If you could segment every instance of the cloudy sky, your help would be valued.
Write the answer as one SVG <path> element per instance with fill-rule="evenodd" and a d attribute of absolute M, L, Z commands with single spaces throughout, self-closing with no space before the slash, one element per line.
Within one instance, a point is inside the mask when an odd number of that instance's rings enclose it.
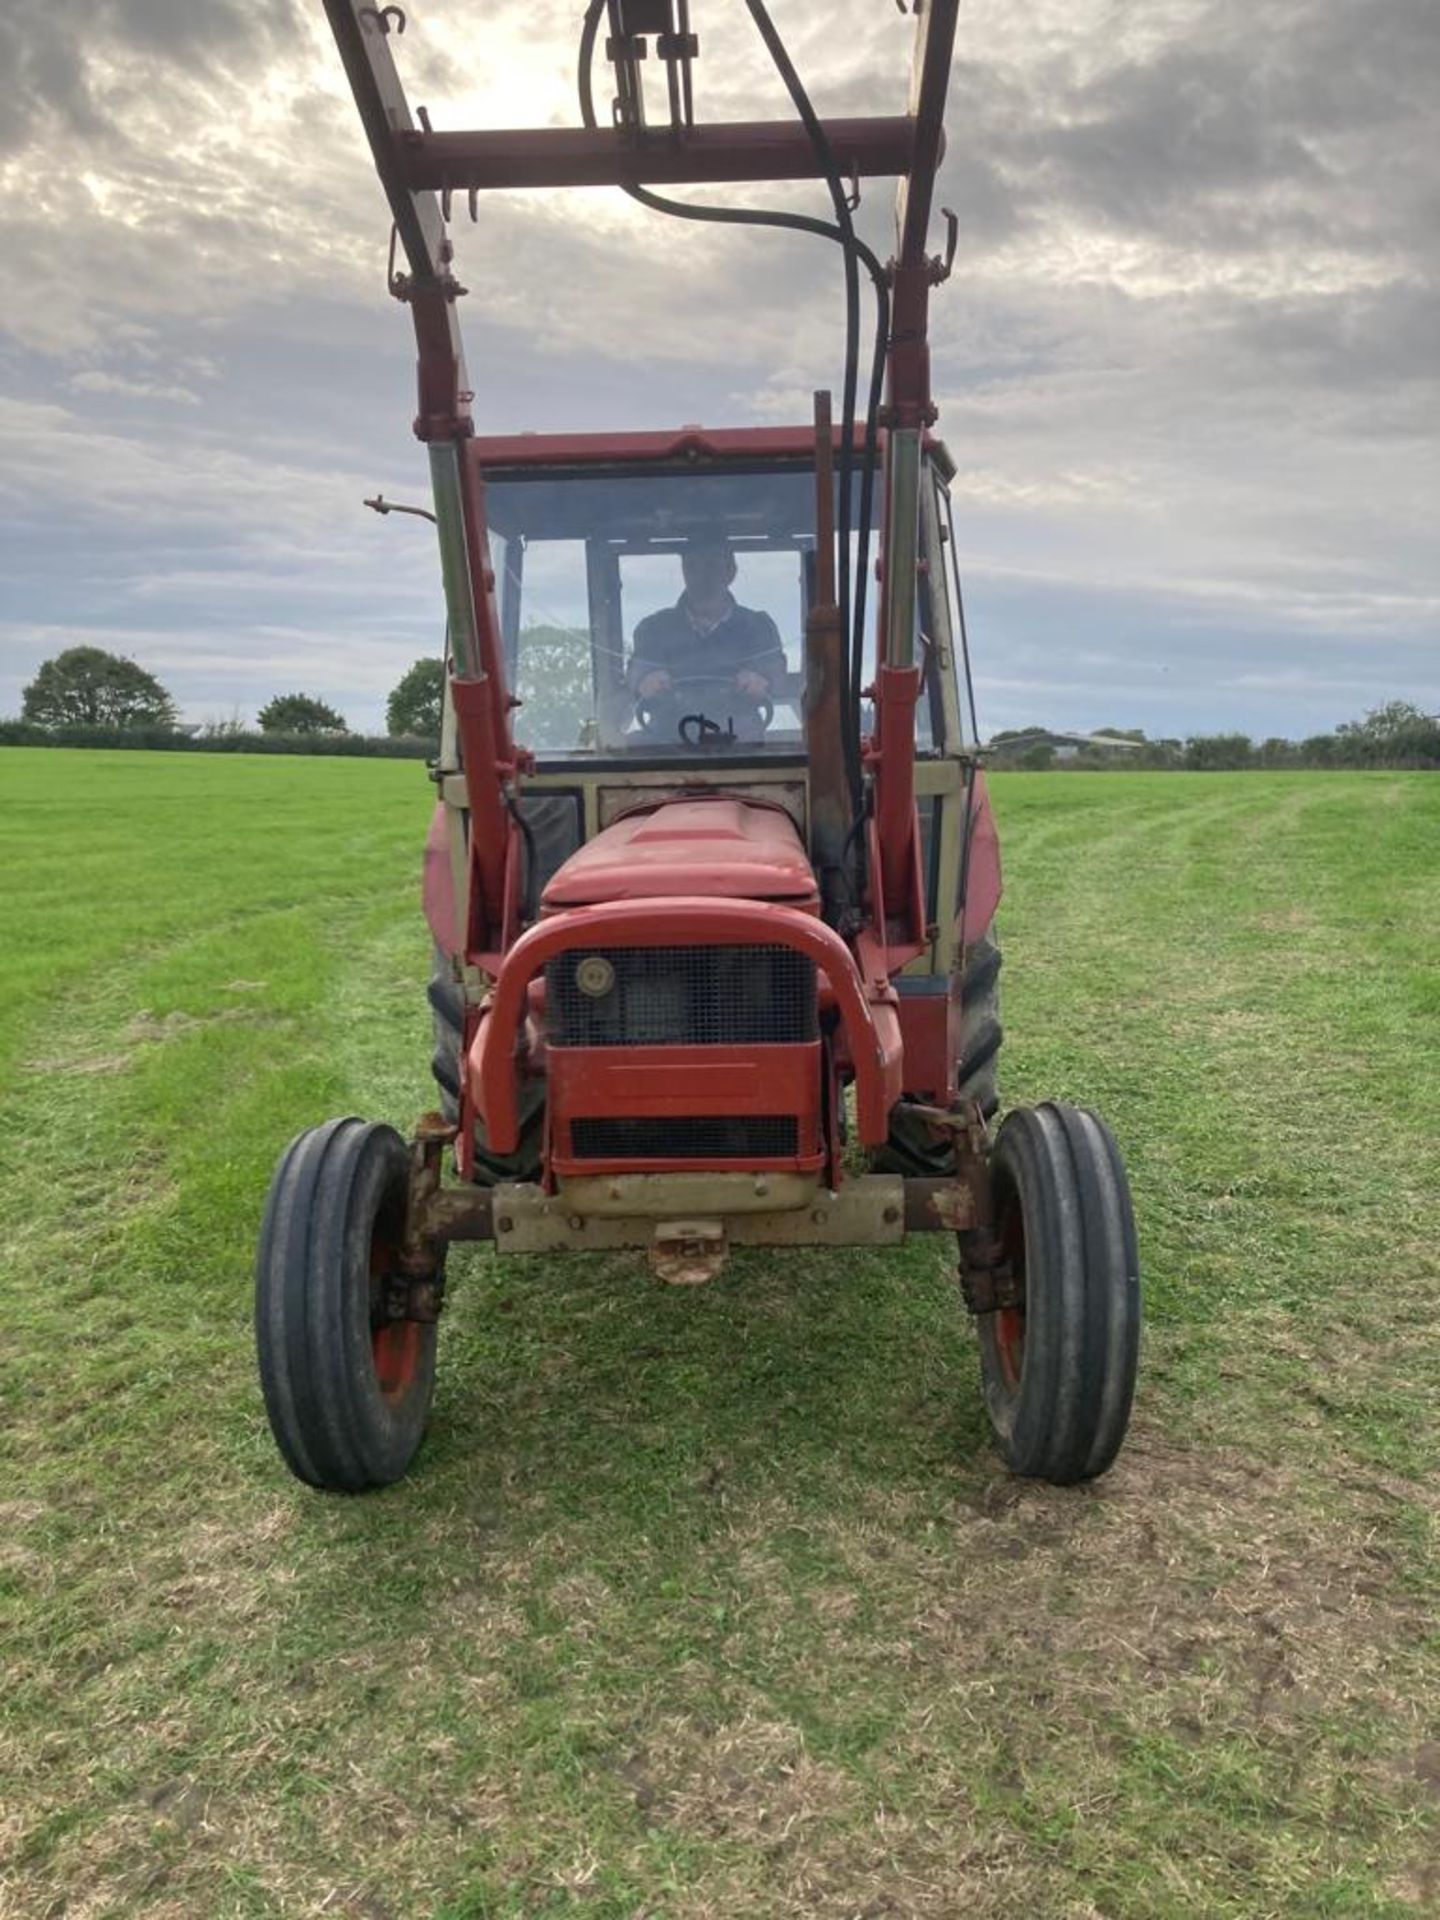
<path fill-rule="evenodd" d="M 1440 6 L 1418 0 L 971 0 L 962 13 L 941 198 L 962 220 L 958 269 L 932 310 L 941 427 L 961 469 L 955 491 L 983 724 L 1134 725 L 1173 734 L 1227 727 L 1300 736 L 1400 696 L 1440 710 L 1440 138 Z M 424 500 L 408 316 L 383 293 L 387 215 L 317 0 L 6 0 L 0 27 L 0 714 L 13 713 L 37 664 L 64 646 L 90 642 L 132 655 L 170 686 L 190 720 L 248 717 L 272 692 L 304 688 L 374 729 L 398 673 L 440 642 L 438 574 L 426 525 L 364 512 L 362 494 Z M 480 431 L 803 419 L 813 386 L 839 383 L 840 283 L 830 249 L 798 237 L 705 230 L 644 215 L 616 192 L 492 196 L 457 232 L 465 330 Z M 581 0 L 414 0 L 399 53 L 410 94 L 444 127 L 574 123 L 573 52 Z M 772 0 L 772 11 L 823 114 L 903 111 L 912 27 L 890 0 Z M 696 0 L 701 117 L 777 117 L 789 111 L 739 0 Z M 890 190 L 868 182 L 861 220 L 878 249 L 888 250 Z"/>

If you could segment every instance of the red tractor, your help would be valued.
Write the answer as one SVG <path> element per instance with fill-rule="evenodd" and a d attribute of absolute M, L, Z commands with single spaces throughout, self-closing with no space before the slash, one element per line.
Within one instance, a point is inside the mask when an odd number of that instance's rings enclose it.
<path fill-rule="evenodd" d="M 944 446 L 934 437 L 926 333 L 929 292 L 950 267 L 926 248 L 958 0 L 919 0 L 911 112 L 892 119 L 820 121 L 761 0 L 746 3 L 796 107 L 795 122 L 696 124 L 688 0 L 590 0 L 580 32 L 580 127 L 447 133 L 413 121 L 391 57 L 401 10 L 325 1 L 393 216 L 391 291 L 410 306 L 418 343 L 418 435 L 428 446 L 447 612 L 447 692 L 423 896 L 436 951 L 430 990 L 440 1102 L 407 1144 L 389 1127 L 344 1118 L 304 1132 L 285 1150 L 270 1191 L 258 1257 L 257 1335 L 265 1402 L 280 1450 L 298 1477 L 320 1488 L 357 1491 L 403 1475 L 422 1439 L 432 1395 L 447 1246 L 487 1240 L 499 1256 L 636 1248 L 669 1283 L 709 1280 L 734 1246 L 889 1246 L 918 1231 L 948 1235 L 978 1332 L 983 1393 L 1000 1451 L 1014 1471 L 1066 1483 L 1104 1471 L 1122 1441 L 1133 1392 L 1141 1308 L 1127 1179 L 1110 1133 L 1093 1112 L 1052 1102 L 997 1115 L 999 850 L 977 749 Z M 813 422 L 794 428 L 482 438 L 473 433 L 448 230 L 454 197 L 496 187 L 609 184 L 665 214 L 786 228 L 840 247 L 848 295 L 842 419 L 819 394 Z M 656 186 L 805 178 L 827 184 L 832 219 L 671 201 Z M 854 232 L 860 177 L 899 175 L 896 257 L 883 266 Z M 605 125 L 593 111 L 591 74 L 602 25 L 615 96 Z M 874 353 L 861 367 L 860 318 L 866 280 L 876 308 Z M 647 47 L 664 107 L 647 119 Z"/>

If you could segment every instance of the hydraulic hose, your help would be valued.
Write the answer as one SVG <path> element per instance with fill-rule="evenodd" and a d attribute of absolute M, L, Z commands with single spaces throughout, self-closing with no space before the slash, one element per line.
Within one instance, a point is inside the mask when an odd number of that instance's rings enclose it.
<path fill-rule="evenodd" d="M 746 0 L 747 7 L 805 126 L 830 191 L 836 217 L 837 238 L 845 253 L 847 293 L 846 379 L 841 474 L 841 547 L 847 551 L 850 525 L 849 481 L 851 468 L 858 352 L 858 264 L 863 257 L 871 276 L 877 302 L 875 343 L 867 408 L 853 602 L 853 623 L 844 622 L 851 634 L 851 658 L 845 679 L 852 690 L 850 719 L 857 763 L 859 756 L 858 712 L 863 662 L 865 609 L 877 431 L 889 327 L 889 294 L 887 278 L 878 260 L 856 235 L 843 182 L 827 136 L 763 0 Z"/>
<path fill-rule="evenodd" d="M 862 798 L 859 738 L 859 683 L 863 667 L 863 617 L 873 502 L 874 465 L 889 327 L 889 292 L 885 270 L 871 249 L 855 235 L 838 170 L 818 119 L 760 0 L 746 0 L 773 60 L 779 52 L 778 68 L 807 125 L 827 180 L 841 218 L 833 225 L 812 217 L 783 211 L 722 207 L 672 200 L 634 184 L 622 189 L 641 205 L 669 216 L 719 224 L 761 226 L 813 234 L 843 246 L 847 255 L 847 390 L 852 404 L 842 425 L 842 507 L 847 537 L 849 520 L 849 465 L 853 458 L 854 398 L 858 366 L 858 276 L 856 304 L 850 302 L 853 261 L 866 265 L 876 295 L 876 334 L 867 407 L 854 596 L 846 595 L 845 609 L 851 628 L 850 659 L 844 664 L 843 704 L 846 721 L 845 754 L 854 804 L 858 813 Z M 582 121 L 589 129 L 596 128 L 592 74 L 595 38 L 608 0 L 590 0 L 581 29 L 577 80 Z"/>

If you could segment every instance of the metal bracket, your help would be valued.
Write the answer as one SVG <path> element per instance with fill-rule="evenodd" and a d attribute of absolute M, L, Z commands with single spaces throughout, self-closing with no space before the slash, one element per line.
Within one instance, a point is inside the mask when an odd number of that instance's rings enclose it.
<path fill-rule="evenodd" d="M 396 269 L 395 264 L 398 240 L 398 226 L 391 224 L 386 275 L 387 290 L 392 297 L 403 304 L 410 304 L 418 295 L 431 290 L 440 292 L 448 303 L 468 294 L 469 289 L 460 283 L 448 264 L 453 255 L 453 245 L 447 240 L 442 243 L 441 260 L 445 263 L 441 272 L 432 278 L 422 278 Z"/>
<path fill-rule="evenodd" d="M 912 1114 L 940 1132 L 953 1135 L 964 1173 L 966 1161 L 983 1166 L 988 1148 L 988 1129 L 977 1101 L 970 1100 L 961 1103 L 953 1110 L 918 1104 L 908 1109 Z"/>
<path fill-rule="evenodd" d="M 391 1276 L 387 1282 L 385 1294 L 385 1315 L 388 1320 L 430 1323 L 438 1320 L 444 1303 L 445 1276 L 442 1268 L 426 1278 L 415 1278 L 399 1274 Z"/>
<path fill-rule="evenodd" d="M 942 284 L 951 276 L 958 243 L 958 217 L 954 209 L 942 208 L 942 214 L 946 224 L 946 243 L 943 255 L 930 256 L 927 263 L 927 279 L 932 286 Z"/>
<path fill-rule="evenodd" d="M 1024 1279 L 1015 1274 L 1004 1247 L 994 1233 L 988 1159 L 989 1131 L 978 1102 L 970 1100 L 953 1112 L 919 1105 L 911 1110 L 928 1124 L 954 1137 L 957 1161 L 955 1177 L 943 1181 L 906 1181 L 907 1211 L 928 1214 L 956 1231 L 959 1254 L 959 1279 L 966 1307 L 973 1316 L 1024 1305 Z M 920 1225 L 918 1217 L 906 1224 Z"/>
<path fill-rule="evenodd" d="M 728 1260 L 729 1249 L 724 1227 L 720 1221 L 690 1220 L 657 1223 L 649 1252 L 650 1265 L 657 1278 L 670 1285 L 701 1285 L 717 1276 Z"/>
<path fill-rule="evenodd" d="M 967 1309 L 974 1316 L 998 1310 L 1023 1308 L 1025 1301 L 1024 1284 L 1014 1272 L 1002 1246 L 989 1227 L 983 1227 L 960 1233 L 960 1285 Z"/>
<path fill-rule="evenodd" d="M 475 1187 L 447 1188 L 443 1184 L 443 1154 L 458 1138 L 459 1128 L 436 1111 L 421 1116 L 411 1142 L 405 1230 L 394 1286 L 405 1300 L 404 1309 L 391 1317 L 425 1319 L 437 1316 L 442 1302 L 445 1249 L 452 1240 L 489 1240 L 492 1236 L 492 1196 L 488 1190 Z"/>

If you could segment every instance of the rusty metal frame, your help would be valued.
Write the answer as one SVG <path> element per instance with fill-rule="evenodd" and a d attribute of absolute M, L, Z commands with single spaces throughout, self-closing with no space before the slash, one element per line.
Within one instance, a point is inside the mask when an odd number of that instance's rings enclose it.
<path fill-rule="evenodd" d="M 325 9 L 359 112 L 409 272 L 391 275 L 391 289 L 412 305 L 421 361 L 418 430 L 424 438 L 468 434 L 471 401 L 454 302 L 463 292 L 452 271 L 453 253 L 446 229 L 450 198 L 458 190 L 469 197 L 500 188 L 776 181 L 821 178 L 823 167 L 808 131 L 794 120 L 675 125 L 651 131 L 639 126 L 434 131 L 423 113 L 417 126 L 389 47 L 396 10 L 351 0 L 324 0 Z M 916 32 L 908 114 L 823 122 L 830 151 L 852 178 L 897 175 L 897 255 L 892 265 L 895 299 L 890 360 L 890 401 L 898 426 L 925 425 L 933 417 L 925 343 L 929 286 L 948 272 L 948 263 L 926 253 L 935 177 L 944 149 L 943 118 L 960 0 L 913 0 Z"/>
<path fill-rule="evenodd" d="M 410 129 L 395 143 L 398 173 L 408 189 L 469 193 L 500 188 L 579 188 L 603 186 L 750 183 L 814 178 L 817 170 L 813 144 L 798 122 L 719 122 L 673 131 L 669 127 L 648 134 L 607 127 L 574 127 L 443 132 Z M 836 119 L 823 124 L 834 153 L 851 177 L 904 176 L 912 162 L 916 129 L 908 116 Z"/>
<path fill-rule="evenodd" d="M 836 1189 L 786 1174 L 635 1174 L 577 1178 L 552 1193 L 541 1182 L 445 1186 L 445 1162 L 458 1130 L 434 1112 L 421 1118 L 412 1141 L 406 1229 L 400 1263 L 413 1305 L 406 1317 L 431 1320 L 440 1310 L 445 1249 L 453 1242 L 491 1242 L 504 1255 L 647 1248 L 686 1238 L 739 1246 L 888 1246 L 920 1233 L 950 1233 L 957 1237 L 964 1295 L 972 1313 L 1011 1304 L 1010 1277 L 992 1230 L 988 1133 L 974 1104 L 958 1112 L 915 1109 L 956 1145 L 956 1174 L 948 1177 L 857 1176 Z"/>

